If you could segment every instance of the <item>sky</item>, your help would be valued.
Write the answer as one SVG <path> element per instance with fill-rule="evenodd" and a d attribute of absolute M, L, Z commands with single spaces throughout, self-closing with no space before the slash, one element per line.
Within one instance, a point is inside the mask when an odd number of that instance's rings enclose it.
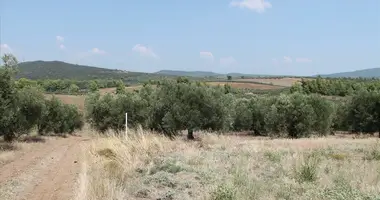
<path fill-rule="evenodd" d="M 380 0 L 374 0 L 190 0 L 138 0 L 111 0 L 105 1 L 91 0 L 0 0 L 1 29 L 0 33 L 1 54 L 10 53 L 16 55 L 19 61 L 58 60 L 78 64 L 133 71 L 153 72 L 163 70 L 211 71 L 220 73 L 237 72 L 251 74 L 292 75 L 313 75 L 380 67 Z"/>

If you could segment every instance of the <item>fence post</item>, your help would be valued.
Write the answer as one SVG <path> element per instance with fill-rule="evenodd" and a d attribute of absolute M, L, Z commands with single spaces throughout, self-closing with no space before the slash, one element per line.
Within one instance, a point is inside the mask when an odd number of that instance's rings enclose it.
<path fill-rule="evenodd" d="M 128 120 L 127 122 L 128 116 L 126 112 L 125 115 L 125 133 L 127 138 L 128 136 L 128 125 L 127 127 L 128 122 Z"/>

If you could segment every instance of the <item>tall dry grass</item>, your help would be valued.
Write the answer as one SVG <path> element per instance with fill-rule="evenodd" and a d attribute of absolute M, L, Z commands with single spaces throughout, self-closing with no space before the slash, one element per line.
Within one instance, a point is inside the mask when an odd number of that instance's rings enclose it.
<path fill-rule="evenodd" d="M 377 139 L 357 139 L 325 138 L 290 140 L 285 139 L 271 140 L 259 140 L 234 136 L 219 136 L 202 132 L 202 141 L 189 142 L 181 138 L 173 140 L 145 131 L 139 130 L 132 133 L 130 137 L 122 136 L 97 137 L 88 150 L 80 181 L 81 187 L 77 198 L 90 200 L 107 199 L 209 199 L 215 200 L 244 199 L 320 199 L 324 200 L 339 199 L 380 199 L 380 146 Z"/>

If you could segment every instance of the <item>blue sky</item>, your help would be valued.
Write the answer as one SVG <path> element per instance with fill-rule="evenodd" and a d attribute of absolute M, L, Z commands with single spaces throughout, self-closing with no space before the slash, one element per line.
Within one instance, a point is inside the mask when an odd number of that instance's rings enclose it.
<path fill-rule="evenodd" d="M 170 0 L 138 0 L 115 0 L 109 1 L 91 0 L 32 0 L 0 0 L 1 32 L 1 52 L 13 52 L 21 61 L 42 60 L 58 60 L 74 63 L 136 71 L 154 72 L 163 69 L 212 71 L 221 73 L 234 72 L 257 74 L 274 74 L 307 75 L 348 71 L 360 69 L 380 67 L 380 0 L 209 0 L 191 0 L 186 1 Z"/>

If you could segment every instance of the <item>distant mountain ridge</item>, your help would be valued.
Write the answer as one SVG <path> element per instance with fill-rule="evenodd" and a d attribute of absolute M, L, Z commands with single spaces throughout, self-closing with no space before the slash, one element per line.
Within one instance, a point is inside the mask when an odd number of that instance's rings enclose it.
<path fill-rule="evenodd" d="M 19 73 L 17 74 L 17 78 L 42 79 L 76 79 L 85 80 L 97 78 L 101 79 L 112 78 L 120 78 L 148 74 L 146 73 L 134 72 L 130 72 L 122 70 L 110 69 L 90 66 L 73 64 L 68 63 L 60 61 L 40 61 L 35 61 L 23 62 L 18 64 Z"/>
<path fill-rule="evenodd" d="M 129 79 L 133 77 L 139 79 L 141 78 L 148 79 L 155 77 L 161 77 L 184 76 L 198 78 L 208 77 L 225 78 L 229 75 L 235 77 L 243 77 L 241 76 L 250 77 L 273 77 L 286 76 L 284 75 L 263 75 L 255 74 L 233 73 L 222 74 L 209 71 L 192 71 L 170 70 L 162 70 L 154 73 L 134 72 L 124 70 L 112 69 L 74 64 L 58 61 L 43 61 L 39 60 L 35 61 L 23 62 L 18 64 L 19 72 L 16 78 L 43 79 L 76 79 L 80 80 L 99 79 Z M 320 77 L 350 77 L 354 78 L 361 77 L 365 78 L 380 77 L 380 68 L 372 68 L 370 69 L 358 70 L 349 72 L 345 72 L 329 74 L 321 74 Z"/>
<path fill-rule="evenodd" d="M 340 77 L 357 78 L 361 77 L 364 78 L 379 78 L 380 76 L 380 68 L 368 68 L 370 69 L 357 70 L 348 72 L 344 72 L 329 74 L 323 74 L 319 76 L 324 77 L 338 78 Z"/>

